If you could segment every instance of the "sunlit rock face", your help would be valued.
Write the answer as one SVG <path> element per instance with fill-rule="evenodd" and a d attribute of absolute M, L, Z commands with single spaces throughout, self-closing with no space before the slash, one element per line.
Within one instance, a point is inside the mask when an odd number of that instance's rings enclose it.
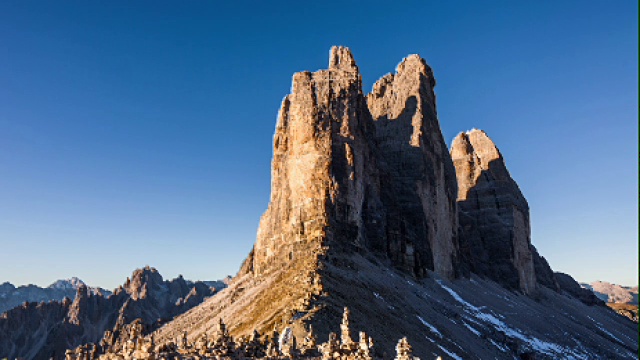
<path fill-rule="evenodd" d="M 456 170 L 458 183 L 458 205 L 460 212 L 461 242 L 473 272 L 490 278 L 512 289 L 518 289 L 529 295 L 536 290 L 537 284 L 534 262 L 534 253 L 530 237 L 529 207 L 516 182 L 511 178 L 501 154 L 491 139 L 480 129 L 457 135 L 450 150 Z"/>

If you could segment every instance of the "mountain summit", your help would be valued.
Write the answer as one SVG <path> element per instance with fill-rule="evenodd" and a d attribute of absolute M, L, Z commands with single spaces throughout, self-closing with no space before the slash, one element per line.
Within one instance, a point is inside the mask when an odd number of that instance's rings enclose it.
<path fill-rule="evenodd" d="M 636 358 L 636 325 L 607 309 L 593 294 L 581 288 L 569 275 L 555 274 L 531 243 L 528 203 L 507 170 L 501 152 L 482 130 L 458 135 L 449 153 L 442 136 L 436 110 L 435 81 L 432 70 L 421 56 L 411 54 L 398 65 L 395 74 L 386 75 L 374 84 L 372 93 L 364 95 L 358 67 L 348 47 L 332 47 L 327 70 L 294 73 L 291 93 L 284 98 L 279 112 L 273 144 L 271 196 L 268 209 L 261 218 L 255 245 L 228 288 L 152 333 L 156 344 L 179 341 L 185 344 L 209 336 L 223 318 L 229 335 L 236 336 L 282 331 L 285 337 L 308 338 L 312 328 L 319 340 L 332 343 L 345 306 L 349 308 L 351 327 L 366 331 L 375 342 L 375 357 L 389 357 L 400 337 L 405 336 L 419 357 L 511 359 L 515 356 L 546 358 Z"/>

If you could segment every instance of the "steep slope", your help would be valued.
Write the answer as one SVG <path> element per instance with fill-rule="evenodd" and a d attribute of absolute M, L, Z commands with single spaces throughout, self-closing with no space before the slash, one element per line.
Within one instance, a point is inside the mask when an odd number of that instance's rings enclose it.
<path fill-rule="evenodd" d="M 96 294 L 101 294 L 108 296 L 112 293 L 106 289 L 89 287 L 80 279 L 74 277 L 70 279 L 60 280 L 56 281 L 46 288 L 42 288 L 35 285 L 29 285 L 17 287 L 8 282 L 0 284 L 0 314 L 26 302 L 48 302 L 54 300 L 61 301 L 66 297 L 73 298 L 77 290 L 81 286 L 86 286 L 91 293 Z"/>
<path fill-rule="evenodd" d="M 141 323 L 151 331 L 181 313 L 201 303 L 205 297 L 212 295 L 215 290 L 200 282 L 190 285 L 181 277 L 165 282 L 155 268 L 147 268 L 135 270 L 130 279 L 108 297 L 98 293 L 93 293 L 83 284 L 79 284 L 74 300 L 51 301 L 47 303 L 26 303 L 5 313 L 0 316 L 0 357 L 35 359 L 64 358 L 65 350 L 89 342 L 96 343 L 105 337 L 105 332 L 118 333 L 123 327 L 137 319 L 141 319 Z"/>
<path fill-rule="evenodd" d="M 493 248 L 492 240 L 507 247 L 498 258 L 508 268 L 497 278 L 502 286 L 492 281 L 493 270 L 482 273 L 477 262 L 458 245 L 457 188 L 454 166 L 442 139 L 436 115 L 433 74 L 422 58 L 410 56 L 400 64 L 395 75 L 388 75 L 376 83 L 373 93 L 366 97 L 362 94 L 360 74 L 350 51 L 338 46 L 330 51 L 329 70 L 294 74 L 292 92 L 283 100 L 274 137 L 271 200 L 267 212 L 262 216 L 255 246 L 228 288 L 152 333 L 157 345 L 179 341 L 186 331 L 188 342 L 210 336 L 221 318 L 226 321 L 231 336 L 249 335 L 255 330 L 263 334 L 288 328 L 297 339 L 303 339 L 311 326 L 323 343 L 341 322 L 344 305 L 350 309 L 352 329 L 366 331 L 375 340 L 375 356 L 391 355 L 398 339 L 406 335 L 418 356 L 513 359 L 514 355 L 528 356 L 535 353 L 541 358 L 576 357 L 633 358 L 637 348 L 635 329 L 631 324 L 620 326 L 616 314 L 603 307 L 590 307 L 559 287 L 550 268 L 530 244 L 528 208 L 515 183 L 499 172 L 507 191 L 505 201 L 512 213 L 494 211 L 499 221 L 511 221 L 509 227 L 490 232 L 484 250 Z M 484 276 L 469 275 L 469 268 Z M 469 183 L 469 193 L 477 185 Z"/>

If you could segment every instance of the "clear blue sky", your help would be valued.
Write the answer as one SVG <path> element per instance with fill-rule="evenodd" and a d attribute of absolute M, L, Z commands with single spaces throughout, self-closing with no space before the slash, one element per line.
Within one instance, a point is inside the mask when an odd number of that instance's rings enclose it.
<path fill-rule="evenodd" d="M 508 167 L 530 203 L 534 243 L 556 271 L 568 272 L 581 281 L 603 280 L 637 285 L 638 257 L 638 1 L 602 1 L 426 1 L 402 2 L 322 1 L 310 6 L 295 2 L 192 1 L 184 2 L 144 1 L 0 1 L 0 281 L 46 285 L 59 278 L 78 276 L 94 286 L 115 287 L 136 267 L 154 265 L 167 278 L 181 274 L 190 279 L 217 279 L 235 273 L 254 242 L 259 218 L 268 205 L 273 131 L 281 99 L 288 93 L 293 72 L 326 68 L 330 45 L 350 46 L 362 71 L 366 90 L 382 75 L 393 70 L 404 56 L 419 52 L 434 69 L 437 81 L 438 111 L 443 133 L 448 142 L 460 131 L 483 128 L 502 150 Z"/>

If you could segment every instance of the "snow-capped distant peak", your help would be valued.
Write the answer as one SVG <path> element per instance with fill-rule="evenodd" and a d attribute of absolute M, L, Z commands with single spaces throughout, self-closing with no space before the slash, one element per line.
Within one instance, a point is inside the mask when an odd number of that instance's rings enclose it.
<path fill-rule="evenodd" d="M 76 277 L 71 277 L 73 278 L 67 279 L 57 280 L 49 286 L 49 288 L 58 289 L 76 289 L 82 285 L 86 285 L 82 280 Z"/>

